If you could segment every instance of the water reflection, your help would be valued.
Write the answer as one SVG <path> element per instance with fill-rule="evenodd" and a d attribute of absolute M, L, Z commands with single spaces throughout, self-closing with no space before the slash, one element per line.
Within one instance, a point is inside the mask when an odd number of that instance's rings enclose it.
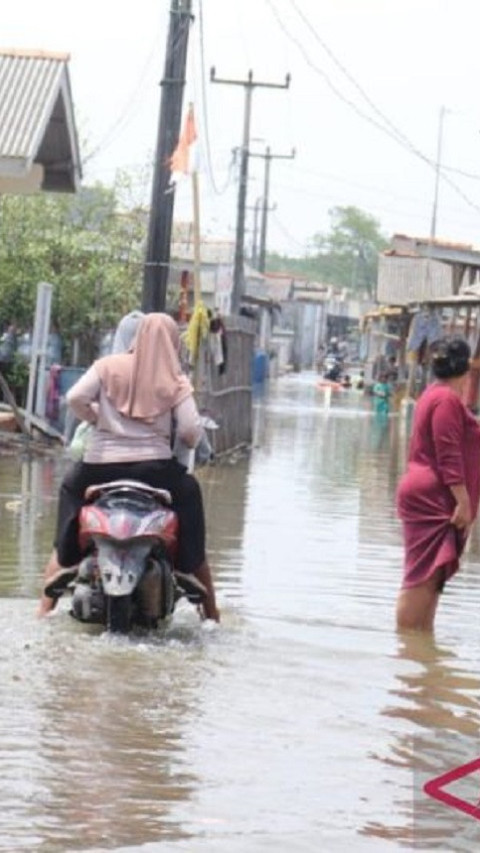
<path fill-rule="evenodd" d="M 361 833 L 369 837 L 398 839 L 413 849 L 438 849 L 452 851 L 468 851 L 472 849 L 472 838 L 478 839 L 480 827 L 474 820 L 430 798 L 424 791 L 424 783 L 480 756 L 479 727 L 479 701 L 480 679 L 467 673 L 453 650 L 438 645 L 432 637 L 413 632 L 398 637 L 396 677 L 394 685 L 389 692 L 389 702 L 381 712 L 383 716 L 395 720 L 397 733 L 388 751 L 382 754 L 372 753 L 372 758 L 403 774 L 404 782 L 395 795 L 395 823 L 367 822 Z M 455 792 L 472 803 L 478 801 L 478 784 L 467 778 L 461 793 Z"/>
<path fill-rule="evenodd" d="M 53 528 L 55 519 L 57 470 L 62 464 L 62 459 L 30 457 L 26 454 L 15 459 L 0 459 L 0 517 L 2 524 L 2 548 L 0 556 L 1 589 L 3 594 L 32 595 L 38 588 L 38 568 L 50 551 L 53 539 Z"/>
<path fill-rule="evenodd" d="M 181 801 L 185 808 L 199 781 L 185 763 L 184 735 L 195 714 L 196 703 L 192 701 L 204 676 L 202 665 L 198 665 L 198 651 L 187 646 L 180 650 L 166 641 L 163 646 L 105 642 L 77 637 L 75 643 L 68 642 L 62 653 L 52 660 L 38 702 L 40 736 L 37 757 L 49 771 L 43 779 L 43 787 L 47 789 L 43 798 L 44 808 L 37 818 L 37 828 L 49 839 L 47 849 L 52 852 L 87 848 L 104 843 L 108 846 L 132 843 L 140 838 L 144 841 L 182 838 L 186 835 L 171 815 L 172 804 Z M 70 677 L 66 675 L 65 665 L 67 661 Z M 55 640 L 67 639 L 65 633 Z"/>

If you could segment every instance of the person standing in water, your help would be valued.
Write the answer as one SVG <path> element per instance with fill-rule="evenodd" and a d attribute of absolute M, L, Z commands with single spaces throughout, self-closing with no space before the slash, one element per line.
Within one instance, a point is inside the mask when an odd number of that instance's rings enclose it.
<path fill-rule="evenodd" d="M 404 550 L 403 580 L 398 596 L 396 613 L 398 630 L 412 629 L 432 631 L 439 597 L 445 585 L 457 571 L 471 525 L 477 514 L 480 496 L 480 426 L 462 401 L 470 364 L 470 347 L 464 339 L 454 337 L 442 339 L 432 346 L 432 369 L 435 379 L 420 396 L 415 406 L 407 469 L 400 481 L 397 492 L 398 514 L 402 522 Z"/>

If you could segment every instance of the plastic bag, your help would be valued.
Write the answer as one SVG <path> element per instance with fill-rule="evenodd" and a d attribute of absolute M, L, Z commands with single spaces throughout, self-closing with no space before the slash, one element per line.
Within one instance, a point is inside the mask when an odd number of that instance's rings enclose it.
<path fill-rule="evenodd" d="M 87 449 L 88 443 L 94 429 L 93 425 L 86 421 L 82 421 L 77 427 L 74 433 L 68 448 L 71 458 L 75 461 L 80 461 L 83 457 L 85 450 Z"/>

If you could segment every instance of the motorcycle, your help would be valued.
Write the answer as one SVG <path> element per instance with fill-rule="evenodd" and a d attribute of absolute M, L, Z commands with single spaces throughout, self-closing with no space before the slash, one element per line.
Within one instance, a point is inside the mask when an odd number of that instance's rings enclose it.
<path fill-rule="evenodd" d="M 173 509 L 170 492 L 131 480 L 118 480 L 87 488 L 85 495 L 85 502 L 79 513 L 79 533 L 81 549 L 86 555 L 74 577 L 72 587 L 71 616 L 82 622 L 103 624 L 108 631 L 125 634 L 136 628 L 151 630 L 172 615 L 179 599 L 185 597 L 194 605 L 200 606 L 206 594 L 205 588 L 194 576 L 180 573 L 175 568 L 178 545 L 178 519 Z M 55 598 L 63 594 L 65 588 L 60 577 L 50 585 L 48 594 Z"/>
<path fill-rule="evenodd" d="M 328 353 L 325 359 L 324 366 L 324 379 L 337 382 L 341 376 L 343 368 L 343 362 L 339 356 Z"/>

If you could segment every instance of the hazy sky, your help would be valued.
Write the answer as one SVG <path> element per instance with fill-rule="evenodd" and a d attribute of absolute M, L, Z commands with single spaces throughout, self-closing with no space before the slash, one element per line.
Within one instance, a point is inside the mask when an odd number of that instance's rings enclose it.
<path fill-rule="evenodd" d="M 257 80 L 282 83 L 289 72 L 292 78 L 289 91 L 258 89 L 253 92 L 252 149 L 262 154 L 267 144 L 278 155 L 298 151 L 295 160 L 273 160 L 271 174 L 271 201 L 277 205 L 269 220 L 269 247 L 290 254 L 304 254 L 314 233 L 329 229 L 328 209 L 340 205 L 354 205 L 374 216 L 387 237 L 396 232 L 429 236 L 434 196 L 440 109 L 445 106 L 436 236 L 480 246 L 480 52 L 478 48 L 477 3 L 472 0 L 312 0 L 202 0 L 192 0 L 195 18 L 190 33 L 186 100 L 194 100 L 203 148 L 209 138 L 215 189 L 205 164 L 202 174 L 202 230 L 213 236 L 234 237 L 237 193 L 235 170 L 230 168 L 232 149 L 242 141 L 244 89 L 209 83 L 210 66 L 215 65 L 219 77 L 245 79 L 250 68 Z M 169 0 L 125 0 L 114 5 L 107 0 L 16 0 L 2 9 L 2 45 L 59 50 L 71 53 L 70 72 L 78 126 L 92 156 L 85 164 L 84 182 L 112 180 L 117 168 L 147 167 L 154 153 L 168 19 Z M 250 160 L 249 205 L 262 195 L 264 160 Z M 177 189 L 176 216 L 190 218 L 191 200 L 189 181 Z M 202 66 L 205 70 L 206 105 L 202 96 Z M 149 201 L 150 183 L 148 173 L 143 198 Z"/>

